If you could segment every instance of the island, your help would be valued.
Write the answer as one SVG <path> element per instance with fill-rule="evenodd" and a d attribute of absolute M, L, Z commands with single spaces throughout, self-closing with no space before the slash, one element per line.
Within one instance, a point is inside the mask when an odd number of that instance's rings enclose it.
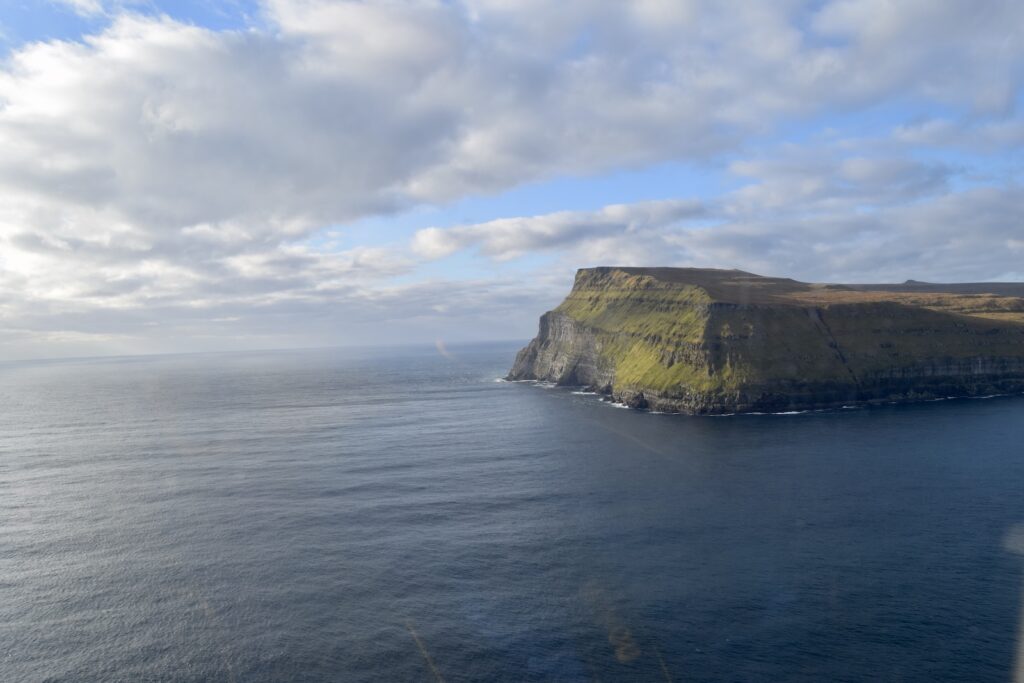
<path fill-rule="evenodd" d="M 578 270 L 572 290 L 559 306 L 541 316 L 538 336 L 519 352 L 506 379 L 549 381 L 559 385 L 588 387 L 612 400 L 639 409 L 696 414 L 798 411 L 880 403 L 1024 393 L 1024 283 L 938 284 L 914 281 L 889 285 L 810 284 L 786 278 L 764 277 L 737 270 L 670 268 L 597 267 Z"/>

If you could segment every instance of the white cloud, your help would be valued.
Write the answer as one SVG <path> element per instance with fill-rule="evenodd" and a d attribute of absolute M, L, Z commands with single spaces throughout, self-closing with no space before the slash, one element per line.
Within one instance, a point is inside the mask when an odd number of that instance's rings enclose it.
<path fill-rule="evenodd" d="M 1019 272 L 1019 248 L 1024 229 L 1018 216 L 1024 190 L 1015 186 L 952 190 L 948 179 L 955 172 L 945 166 L 896 158 L 843 157 L 840 143 L 831 149 L 784 147 L 769 158 L 734 162 L 733 171 L 752 180 L 751 184 L 706 203 L 668 201 L 611 207 L 595 212 L 564 212 L 521 218 L 510 218 L 445 229 L 434 228 L 416 233 L 412 247 L 428 257 L 442 257 L 463 249 L 476 248 L 494 260 L 508 260 L 543 249 L 557 251 L 566 269 L 587 265 L 666 265 L 735 268 L 814 281 L 900 281 L 910 278 L 943 281 L 991 279 Z"/>
<path fill-rule="evenodd" d="M 814 19 L 813 27 L 823 35 L 849 41 L 844 56 L 844 89 L 874 96 L 901 83 L 917 94 L 957 104 L 967 101 L 979 112 L 1008 113 L 1012 110 L 1021 75 L 1021 53 L 1024 43 L 1017 28 L 1024 23 L 1024 5 L 1014 0 L 998 0 L 980 5 L 969 0 L 934 1 L 930 0 L 907 0 L 897 3 L 886 0 L 839 0 L 826 4 Z"/>
<path fill-rule="evenodd" d="M 226 319 L 293 305 L 297 315 L 330 306 L 384 316 L 384 291 L 389 277 L 414 272 L 413 255 L 385 246 L 322 254 L 307 239 L 325 227 L 567 175 L 587 175 L 675 160 L 709 163 L 783 123 L 838 111 L 853 112 L 898 98 L 943 102 L 953 111 L 953 123 L 925 123 L 896 132 L 904 144 L 942 144 L 969 133 L 992 147 L 1020 143 L 1020 122 L 1010 111 L 1023 74 L 1022 3 L 836 1 L 823 3 L 622 2 L 506 0 L 337 2 L 322 0 L 265 0 L 266 29 L 214 31 L 89 0 L 64 0 L 84 14 L 113 14 L 105 29 L 79 42 L 38 43 L 18 48 L 0 68 L 0 321 L 10 327 L 105 333 L 95 325 L 143 321 L 142 310 L 186 317 L 199 308 Z M 839 160 L 782 157 L 738 162 L 732 168 L 756 180 L 713 208 L 722 224 L 715 231 L 679 227 L 701 207 L 678 201 L 491 221 L 485 224 L 423 231 L 414 237 L 415 256 L 435 258 L 475 245 L 487 258 L 506 259 L 534 251 L 570 252 L 583 259 L 697 259 L 732 266 L 731 258 L 818 273 L 863 267 L 829 249 L 869 232 L 884 216 L 918 233 L 914 205 L 899 213 L 900 203 L 930 201 L 954 217 L 957 201 L 996 211 L 1014 188 L 994 188 L 991 195 L 949 194 L 947 182 L 956 169 L 866 153 Z M 947 263 L 955 253 L 931 250 Z M 849 215 L 868 206 L 875 216 Z"/>
<path fill-rule="evenodd" d="M 1015 207 L 1024 199 L 1024 193 L 1018 188 L 979 188 L 941 194 L 926 201 L 901 205 L 839 202 L 827 211 L 806 211 L 800 201 L 766 213 L 727 220 L 718 225 L 667 238 L 684 258 L 698 265 L 737 267 L 772 275 L 790 276 L 811 281 L 844 282 L 888 282 L 914 279 L 944 282 L 998 279 L 1019 271 L 1019 256 L 1006 249 L 1006 242 L 1022 232 Z"/>
<path fill-rule="evenodd" d="M 969 119 L 960 121 L 934 118 L 898 126 L 893 132 L 893 137 L 896 141 L 912 146 L 951 147 L 983 152 L 989 152 L 1012 149 L 1024 146 L 1024 121 L 1019 118 L 977 122 Z"/>
<path fill-rule="evenodd" d="M 580 241 L 592 241 L 608 235 L 628 235 L 671 227 L 681 221 L 698 217 L 704 210 L 699 201 L 667 200 L 645 202 L 628 205 L 610 205 L 596 211 L 566 211 L 532 217 L 499 219 L 483 223 L 443 229 L 434 227 L 418 231 L 411 240 L 414 251 L 430 259 L 440 258 L 470 247 L 479 247 L 483 253 L 499 260 L 510 260 L 526 253 L 564 247 Z"/>
<path fill-rule="evenodd" d="M 104 7 L 101 0 L 50 0 L 58 4 L 66 6 L 76 13 L 85 16 L 94 16 L 104 13 Z"/>

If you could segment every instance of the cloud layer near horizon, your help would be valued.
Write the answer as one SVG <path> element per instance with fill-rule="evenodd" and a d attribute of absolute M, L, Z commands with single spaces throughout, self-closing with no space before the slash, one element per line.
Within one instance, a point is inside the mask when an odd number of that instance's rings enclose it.
<path fill-rule="evenodd" d="M 380 335 L 473 337 L 473 320 L 494 318 L 493 335 L 523 336 L 578 266 L 609 262 L 728 266 L 815 279 L 1022 277 L 1019 168 L 1004 152 L 1024 145 L 1024 127 L 1016 111 L 1024 69 L 1024 5 L 1008 1 L 991 3 L 859 0 L 760 4 L 647 0 L 632 2 L 467 0 L 463 2 L 266 0 L 262 28 L 223 32 L 78 0 L 79 11 L 110 16 L 108 27 L 77 42 L 36 43 L 14 51 L 0 70 L 0 342 L 13 356 L 40 348 L 129 351 L 370 341 Z M 685 187 L 662 201 L 615 206 L 596 196 L 591 209 L 439 227 L 340 248 L 323 248 L 317 236 L 363 218 L 390 215 L 561 177 L 592 175 L 673 161 L 693 163 L 734 177 L 741 188 L 697 198 Z M 489 266 L 440 278 L 423 263 L 462 253 L 482 263 L 546 257 L 559 271 L 517 286 L 523 269 L 482 274 Z M 854 135 L 829 130 L 828 120 L 914 102 L 930 103 L 936 115 Z M 960 162 L 963 155 L 994 154 L 1001 161 L 981 174 Z M 794 143 L 781 133 L 796 125 L 805 133 Z"/>

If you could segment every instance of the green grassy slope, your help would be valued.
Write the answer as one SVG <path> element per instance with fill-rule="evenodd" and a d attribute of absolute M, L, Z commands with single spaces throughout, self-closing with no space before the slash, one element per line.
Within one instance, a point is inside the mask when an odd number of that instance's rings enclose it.
<path fill-rule="evenodd" d="M 934 284 L 928 293 L 853 289 L 842 285 L 814 285 L 781 278 L 764 278 L 739 271 L 687 269 L 597 268 L 580 270 L 571 294 L 550 315 L 561 321 L 562 340 L 535 339 L 535 358 L 554 359 L 562 377 L 609 387 L 623 396 L 640 392 L 670 402 L 746 404 L 765 396 L 884 396 L 886 392 L 909 395 L 930 386 L 937 391 L 952 391 L 961 377 L 984 378 L 989 384 L 1005 376 L 1024 380 L 1024 299 L 969 290 L 970 294 L 936 291 Z M 565 341 L 565 322 L 588 342 L 583 345 Z M 533 367 L 533 376 L 545 377 L 545 367 Z"/>

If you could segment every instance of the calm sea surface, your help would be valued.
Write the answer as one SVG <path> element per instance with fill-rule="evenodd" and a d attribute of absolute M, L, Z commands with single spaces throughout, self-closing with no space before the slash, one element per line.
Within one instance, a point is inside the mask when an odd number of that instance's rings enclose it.
<path fill-rule="evenodd" d="M 450 358 L 425 349 L 200 355 L 0 364 L 0 681 L 1009 681 L 1020 636 L 1024 505 L 1024 398 L 955 401 L 795 415 L 704 418 L 642 414 L 561 389 L 494 381 L 511 365 L 516 344 L 455 348 Z"/>

